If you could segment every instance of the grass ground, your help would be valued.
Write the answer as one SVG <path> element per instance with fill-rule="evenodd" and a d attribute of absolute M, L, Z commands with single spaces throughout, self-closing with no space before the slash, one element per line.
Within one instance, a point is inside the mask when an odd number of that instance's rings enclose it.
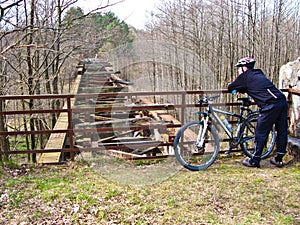
<path fill-rule="evenodd" d="M 22 225 L 33 224 L 141 224 L 246 224 L 300 224 L 300 165 L 295 163 L 280 169 L 271 165 L 267 160 L 263 161 L 261 169 L 243 167 L 240 163 L 241 156 L 229 158 L 219 157 L 218 161 L 211 167 L 204 171 L 192 172 L 182 168 L 173 162 L 150 164 L 140 164 L 136 163 L 129 166 L 113 166 L 113 169 L 106 165 L 102 167 L 83 161 L 70 163 L 66 165 L 59 165 L 12 167 L 3 166 L 0 170 L 0 224 L 18 224 Z M 169 165 L 177 169 L 171 170 Z M 142 174 L 146 174 L 143 178 Z"/>

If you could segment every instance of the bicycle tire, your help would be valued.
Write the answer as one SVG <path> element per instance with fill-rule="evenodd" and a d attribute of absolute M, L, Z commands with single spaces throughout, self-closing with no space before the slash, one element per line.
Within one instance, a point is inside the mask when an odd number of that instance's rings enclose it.
<path fill-rule="evenodd" d="M 180 164 L 187 169 L 193 171 L 205 170 L 206 169 L 213 164 L 216 159 L 218 155 L 220 146 L 219 143 L 219 139 L 217 134 L 214 129 L 210 126 L 208 126 L 205 136 L 206 136 L 204 147 L 200 149 L 196 147 L 196 142 L 199 129 L 203 128 L 203 122 L 199 121 L 191 121 L 180 128 L 177 133 L 174 140 L 174 149 L 175 155 Z"/>
<path fill-rule="evenodd" d="M 241 144 L 240 145 L 243 151 L 248 157 L 252 158 L 253 156 L 255 144 L 255 130 L 259 113 L 255 113 L 248 116 L 248 117 L 243 123 L 241 128 L 242 136 Z M 265 146 L 261 155 L 261 159 L 264 159 L 268 157 L 271 153 L 272 152 L 276 142 L 276 132 L 274 126 L 273 128 L 269 134 L 266 145 Z"/>

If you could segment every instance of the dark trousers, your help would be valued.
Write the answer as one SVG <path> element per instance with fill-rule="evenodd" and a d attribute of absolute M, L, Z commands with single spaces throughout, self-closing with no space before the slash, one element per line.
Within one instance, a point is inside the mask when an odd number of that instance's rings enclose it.
<path fill-rule="evenodd" d="M 260 109 L 260 113 L 258 118 L 256 130 L 255 135 L 255 139 L 256 147 L 253 160 L 258 161 L 260 160 L 260 155 L 261 155 L 269 134 L 274 124 L 275 124 L 275 128 L 277 132 L 276 142 L 277 150 L 277 154 L 283 156 L 286 152 L 288 133 L 287 109 L 288 105 L 286 99 L 272 104 L 267 105 Z"/>

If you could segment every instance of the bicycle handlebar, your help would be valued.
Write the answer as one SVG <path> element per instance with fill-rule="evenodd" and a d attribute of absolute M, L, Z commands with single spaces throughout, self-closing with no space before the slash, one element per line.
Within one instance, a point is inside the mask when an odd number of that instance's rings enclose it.
<path fill-rule="evenodd" d="M 208 103 L 209 101 L 213 101 L 215 99 L 220 97 L 220 94 L 217 95 L 211 96 L 209 96 L 203 97 L 198 100 L 198 103 L 202 104 L 204 103 Z M 248 97 L 237 98 L 238 101 L 243 101 L 243 104 L 249 103 L 251 102 L 251 98 L 250 96 L 246 96 Z"/>
<path fill-rule="evenodd" d="M 220 97 L 220 95 L 216 95 L 214 96 L 207 96 L 199 99 L 198 102 L 198 103 L 202 104 L 203 103 L 208 103 L 208 101 L 211 101 L 219 97 Z"/>

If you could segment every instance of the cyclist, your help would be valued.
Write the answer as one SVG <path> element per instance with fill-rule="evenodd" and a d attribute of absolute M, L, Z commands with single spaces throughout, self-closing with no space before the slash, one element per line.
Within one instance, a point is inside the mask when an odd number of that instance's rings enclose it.
<path fill-rule="evenodd" d="M 256 61 L 254 58 L 247 57 L 239 60 L 235 66 L 238 70 L 239 75 L 232 83 L 228 85 L 228 90 L 233 93 L 237 92 L 242 93 L 246 93 L 252 97 L 260 109 L 255 134 L 255 149 L 253 158 L 248 158 L 242 161 L 243 165 L 250 167 L 260 167 L 260 157 L 265 144 L 267 140 L 268 135 L 274 124 L 277 132 L 277 137 L 276 141 L 277 149 L 277 156 L 270 160 L 271 163 L 278 167 L 282 167 L 283 165 L 282 159 L 286 152 L 288 130 L 287 117 L 287 103 L 285 95 L 265 76 L 261 69 L 253 69 Z"/>

